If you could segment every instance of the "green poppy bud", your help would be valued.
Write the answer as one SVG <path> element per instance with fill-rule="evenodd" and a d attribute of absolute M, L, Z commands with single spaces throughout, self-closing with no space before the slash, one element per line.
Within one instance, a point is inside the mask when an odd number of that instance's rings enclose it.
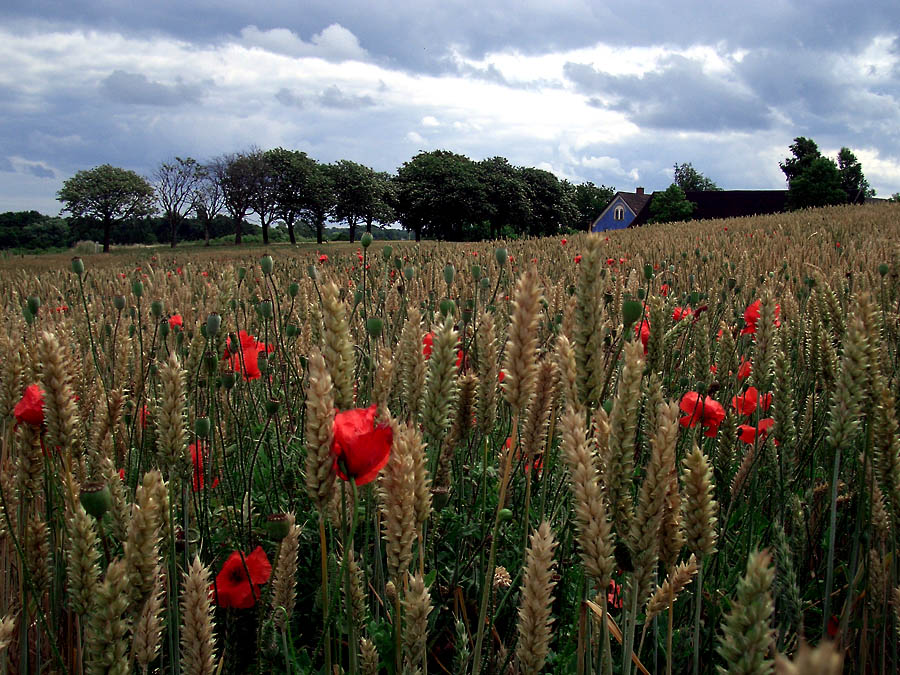
<path fill-rule="evenodd" d="M 27 304 L 28 308 L 32 313 L 36 315 L 41 305 L 41 300 L 36 296 L 30 296 L 27 300 Z"/>
<path fill-rule="evenodd" d="M 366 249 L 371 245 L 373 241 L 373 237 L 370 232 L 366 232 L 361 236 L 360 242 L 363 248 Z"/>
<path fill-rule="evenodd" d="M 233 388 L 236 382 L 236 378 L 234 372 L 228 372 L 222 375 L 222 384 L 227 391 Z"/>
<path fill-rule="evenodd" d="M 645 297 L 645 289 L 643 288 L 638 288 L 637 293 L 638 299 L 642 301 Z"/>
<path fill-rule="evenodd" d="M 487 276 L 483 276 L 480 281 L 480 285 L 483 290 L 489 290 L 490 288 L 490 280 Z"/>
<path fill-rule="evenodd" d="M 221 316 L 217 313 L 211 313 L 208 317 L 206 323 L 206 330 L 208 338 L 212 339 L 217 335 L 221 325 Z"/>
<path fill-rule="evenodd" d="M 633 300 L 628 300 L 623 302 L 622 306 L 623 322 L 625 328 L 630 327 L 641 315 L 643 307 L 641 302 Z"/>
<path fill-rule="evenodd" d="M 289 297 L 293 298 L 297 296 L 300 287 L 297 282 L 293 282 L 288 286 L 288 291 Z"/>
<path fill-rule="evenodd" d="M 79 257 L 73 257 L 71 262 L 71 266 L 72 272 L 80 276 L 84 273 L 84 265 L 83 260 Z"/>
<path fill-rule="evenodd" d="M 266 276 L 271 275 L 273 271 L 274 263 L 272 256 L 268 254 L 264 254 L 260 260 L 260 265 L 263 272 Z"/>
<path fill-rule="evenodd" d="M 125 296 L 121 295 L 116 295 L 113 299 L 113 304 L 116 310 L 121 311 L 124 309 L 126 302 Z"/>
<path fill-rule="evenodd" d="M 110 491 L 108 487 L 105 483 L 93 482 L 83 484 L 79 497 L 79 499 L 85 511 L 99 521 L 112 505 L 112 500 Z"/>
<path fill-rule="evenodd" d="M 132 282 L 132 292 L 137 298 L 141 298 L 143 294 L 143 285 L 140 280 L 136 280 Z"/>
<path fill-rule="evenodd" d="M 513 514 L 512 510 L 507 508 L 502 508 L 498 513 L 498 522 L 502 523 L 510 520 L 513 518 Z"/>
<path fill-rule="evenodd" d="M 385 261 L 390 261 L 393 251 L 392 246 L 385 246 L 382 250 L 382 256 Z"/>
<path fill-rule="evenodd" d="M 286 513 L 275 513 L 267 515 L 265 527 L 272 539 L 281 540 L 286 537 L 290 530 L 290 522 Z"/>
<path fill-rule="evenodd" d="M 259 303 L 257 307 L 259 313 L 262 318 L 267 320 L 272 318 L 272 305 L 270 301 L 264 301 Z"/>
<path fill-rule="evenodd" d="M 653 267 L 649 264 L 645 264 L 643 269 L 644 277 L 647 281 L 652 280 L 653 276 Z"/>
<path fill-rule="evenodd" d="M 508 251 L 504 248 L 496 248 L 494 252 L 495 260 L 500 267 L 504 267 L 508 259 Z"/>
<path fill-rule="evenodd" d="M 452 284 L 454 279 L 455 273 L 455 267 L 451 264 L 448 263 L 445 267 L 443 271 L 443 276 L 445 281 L 448 285 Z"/>
<path fill-rule="evenodd" d="M 409 281 L 413 279 L 415 272 L 415 270 L 413 266 L 407 266 L 404 271 L 404 277 Z"/>
<path fill-rule="evenodd" d="M 439 306 L 441 314 L 445 316 L 454 315 L 456 314 L 456 305 L 454 301 L 449 299 L 446 299 L 441 301 Z"/>
<path fill-rule="evenodd" d="M 889 266 L 887 264 L 883 263 L 878 266 L 878 270 L 879 274 L 883 277 L 887 275 L 889 270 Z"/>
<path fill-rule="evenodd" d="M 161 337 L 164 339 L 168 336 L 169 332 L 169 326 L 167 321 L 165 319 L 159 323 L 159 329 Z"/>
<path fill-rule="evenodd" d="M 196 418 L 194 426 L 195 432 L 198 438 L 205 439 L 209 436 L 210 430 L 210 422 L 209 418 L 204 416 Z"/>
<path fill-rule="evenodd" d="M 377 338 L 381 336 L 383 329 L 383 320 L 378 317 L 369 317 L 366 321 L 366 329 L 369 335 L 374 338 Z"/>
<path fill-rule="evenodd" d="M 471 275 L 475 282 L 480 280 L 482 272 L 481 266 L 477 264 L 473 264 L 470 269 Z"/>
<path fill-rule="evenodd" d="M 151 315 L 157 318 L 161 316 L 163 309 L 163 304 L 160 300 L 156 300 L 151 303 Z"/>

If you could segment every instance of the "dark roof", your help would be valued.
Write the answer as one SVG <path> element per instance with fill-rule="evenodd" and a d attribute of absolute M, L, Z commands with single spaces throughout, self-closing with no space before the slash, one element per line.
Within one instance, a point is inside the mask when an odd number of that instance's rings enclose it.
<path fill-rule="evenodd" d="M 740 217 L 783 212 L 787 210 L 787 190 L 728 190 L 724 191 L 692 191 L 686 192 L 687 199 L 697 205 L 691 217 L 696 220 Z"/>
<path fill-rule="evenodd" d="M 620 192 L 616 195 L 622 198 L 622 199 L 637 216 L 640 216 L 641 212 L 648 204 L 651 201 L 652 195 L 648 194 L 641 194 L 624 192 Z"/>

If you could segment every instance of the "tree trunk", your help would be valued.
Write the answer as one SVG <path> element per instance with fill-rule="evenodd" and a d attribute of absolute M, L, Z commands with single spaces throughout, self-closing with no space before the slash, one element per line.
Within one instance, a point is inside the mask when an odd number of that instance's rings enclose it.
<path fill-rule="evenodd" d="M 323 229 L 324 223 L 322 219 L 317 219 L 316 225 L 317 235 L 317 243 L 322 245 L 323 241 Z"/>
<path fill-rule="evenodd" d="M 209 226 L 210 224 L 210 220 L 208 217 L 203 219 L 204 227 L 204 246 L 210 246 L 210 230 Z"/>
<path fill-rule="evenodd" d="M 111 222 L 111 217 L 104 217 L 104 232 L 103 253 L 109 253 L 110 251 Z"/>
<path fill-rule="evenodd" d="M 242 232 L 243 218 L 236 218 L 235 239 L 235 245 L 242 245 Z"/>
<path fill-rule="evenodd" d="M 289 235 L 290 243 L 295 246 L 296 240 L 294 228 L 294 223 L 293 219 L 289 219 L 291 220 L 286 220 Z"/>
<path fill-rule="evenodd" d="M 352 244 L 355 240 L 356 230 L 356 219 L 348 219 L 349 233 L 349 240 Z"/>
<path fill-rule="evenodd" d="M 415 228 L 415 240 L 417 243 L 421 241 L 421 228 L 419 227 L 420 228 Z"/>
<path fill-rule="evenodd" d="M 263 236 L 263 244 L 268 246 L 269 242 L 269 223 L 264 220 L 266 219 L 261 219 L 262 232 Z"/>
<path fill-rule="evenodd" d="M 370 217 L 366 218 L 366 232 L 371 233 L 373 221 L 373 217 Z"/>
<path fill-rule="evenodd" d="M 170 248 L 176 248 L 177 226 L 177 218 L 173 215 L 169 215 L 170 237 Z"/>

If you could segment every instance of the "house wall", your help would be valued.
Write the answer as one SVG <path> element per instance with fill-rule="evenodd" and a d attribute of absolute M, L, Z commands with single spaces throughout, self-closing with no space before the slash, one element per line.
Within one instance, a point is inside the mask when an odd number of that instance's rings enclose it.
<path fill-rule="evenodd" d="M 620 197 L 616 197 L 599 218 L 592 224 L 591 232 L 599 232 L 627 228 L 635 218 L 635 214 L 631 210 Z M 624 208 L 624 220 L 614 220 L 615 208 L 620 205 Z"/>

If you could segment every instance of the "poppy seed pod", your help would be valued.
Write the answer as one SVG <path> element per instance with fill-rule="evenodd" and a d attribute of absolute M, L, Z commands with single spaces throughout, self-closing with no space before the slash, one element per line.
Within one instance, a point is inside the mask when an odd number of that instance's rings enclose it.
<path fill-rule="evenodd" d="M 415 273 L 415 269 L 411 266 L 407 266 L 404 271 L 404 277 L 409 281 L 413 279 Z"/>
<path fill-rule="evenodd" d="M 889 267 L 887 264 L 883 263 L 878 266 L 878 270 L 879 274 L 883 277 L 887 275 L 889 271 Z"/>
<path fill-rule="evenodd" d="M 382 255 L 384 260 L 388 262 L 391 258 L 393 250 L 392 246 L 385 246 L 382 250 Z"/>
<path fill-rule="evenodd" d="M 291 521 L 286 513 L 274 513 L 267 516 L 265 525 L 266 529 L 272 538 L 278 540 L 284 539 L 290 530 Z"/>
<path fill-rule="evenodd" d="M 270 301 L 263 301 L 258 304 L 257 308 L 259 313 L 262 318 L 267 320 L 272 318 L 272 305 Z"/>
<path fill-rule="evenodd" d="M 293 324 L 287 324 L 285 327 L 285 333 L 287 337 L 291 338 L 295 337 L 298 333 L 298 329 L 297 325 Z"/>
<path fill-rule="evenodd" d="M 474 281 L 479 281 L 481 277 L 482 270 L 481 266 L 477 264 L 473 264 L 470 269 L 471 275 Z"/>
<path fill-rule="evenodd" d="M 83 260 L 79 257 L 73 257 L 71 263 L 71 268 L 74 273 L 80 276 L 84 273 L 84 265 Z"/>
<path fill-rule="evenodd" d="M 113 304 L 116 310 L 121 311 L 124 309 L 126 302 L 125 296 L 121 295 L 116 295 L 113 299 Z"/>
<path fill-rule="evenodd" d="M 495 260 L 500 267 L 504 267 L 508 259 L 508 251 L 504 248 L 496 248 L 494 252 Z"/>
<path fill-rule="evenodd" d="M 210 432 L 210 421 L 208 417 L 198 417 L 195 421 L 194 428 L 196 435 L 200 438 L 204 439 L 208 437 Z"/>
<path fill-rule="evenodd" d="M 633 324 L 641 316 L 642 308 L 641 302 L 633 300 L 627 300 L 622 303 L 622 307 L 623 323 L 626 328 Z"/>
<path fill-rule="evenodd" d="M 267 276 L 271 275 L 273 271 L 274 263 L 272 256 L 268 254 L 262 256 L 260 260 L 260 265 L 263 273 Z"/>
<path fill-rule="evenodd" d="M 36 296 L 30 296 L 27 300 L 27 306 L 31 313 L 37 315 L 39 309 L 41 305 L 41 300 Z"/>
<path fill-rule="evenodd" d="M 143 294 L 143 285 L 140 280 L 136 280 L 132 282 L 132 292 L 137 298 L 141 298 Z"/>
<path fill-rule="evenodd" d="M 245 279 L 246 275 L 246 268 L 242 267 L 240 267 L 237 271 L 237 276 L 239 284 L 241 282 Z"/>
<path fill-rule="evenodd" d="M 374 338 L 377 338 L 381 336 L 383 329 L 383 320 L 378 317 L 369 317 L 366 321 L 366 329 L 369 335 Z"/>
<path fill-rule="evenodd" d="M 79 499 L 85 511 L 99 521 L 112 505 L 111 493 L 108 487 L 105 483 L 85 483 L 80 492 Z"/>
<path fill-rule="evenodd" d="M 454 279 L 455 273 L 455 267 L 451 264 L 448 263 L 445 267 L 443 271 L 443 276 L 445 281 L 448 285 L 452 284 Z"/>
<path fill-rule="evenodd" d="M 371 233 L 365 232 L 362 236 L 360 240 L 362 247 L 367 249 L 373 242 L 373 237 Z"/>
<path fill-rule="evenodd" d="M 288 291 L 289 297 L 293 298 L 297 296 L 300 287 L 297 282 L 293 282 L 288 286 Z"/>
<path fill-rule="evenodd" d="M 207 337 L 211 339 L 217 335 L 221 325 L 221 316 L 217 313 L 211 313 L 208 317 L 206 323 L 206 329 Z"/>
<path fill-rule="evenodd" d="M 161 300 L 156 300 L 151 303 L 151 313 L 154 317 L 159 318 L 162 314 L 163 308 L 163 304 Z"/>

